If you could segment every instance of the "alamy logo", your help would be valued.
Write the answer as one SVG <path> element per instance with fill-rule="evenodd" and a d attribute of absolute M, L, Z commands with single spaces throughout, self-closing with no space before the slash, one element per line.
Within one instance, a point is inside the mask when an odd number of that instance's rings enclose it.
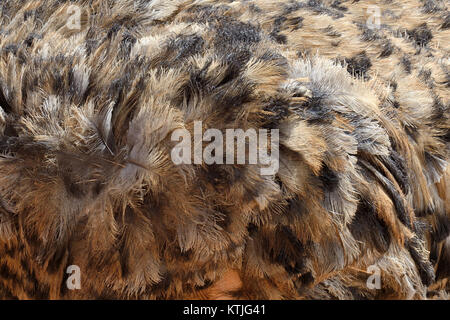
<path fill-rule="evenodd" d="M 367 288 L 372 289 L 381 289 L 381 271 L 379 267 L 375 265 L 372 265 L 367 268 L 367 272 L 372 274 L 369 276 L 366 282 Z"/>
<path fill-rule="evenodd" d="M 81 8 L 75 5 L 70 5 L 67 9 L 67 13 L 69 17 L 66 23 L 66 27 L 71 30 L 80 30 L 81 28 Z"/>
<path fill-rule="evenodd" d="M 179 143 L 171 151 L 171 159 L 176 165 L 185 164 L 217 164 L 257 164 L 262 165 L 260 169 L 261 175 L 272 175 L 277 173 L 279 168 L 279 129 L 274 129 L 270 130 L 266 129 L 260 129 L 257 131 L 251 128 L 245 131 L 241 129 L 225 129 L 225 138 L 222 131 L 217 129 L 208 129 L 203 133 L 202 121 L 194 121 L 194 139 L 192 140 L 191 133 L 186 129 L 177 129 L 172 133 L 171 140 Z M 204 149 L 203 142 L 210 142 Z M 270 147 L 267 143 L 270 137 Z"/>
<path fill-rule="evenodd" d="M 70 290 L 77 290 L 81 289 L 81 271 L 78 265 L 71 265 L 67 267 L 66 273 L 70 275 L 66 281 L 67 288 Z"/>
<path fill-rule="evenodd" d="M 372 5 L 367 8 L 367 12 L 369 15 L 369 17 L 367 21 L 367 25 L 369 29 L 380 29 L 381 24 L 380 20 L 381 16 L 381 10 L 378 6 Z"/>

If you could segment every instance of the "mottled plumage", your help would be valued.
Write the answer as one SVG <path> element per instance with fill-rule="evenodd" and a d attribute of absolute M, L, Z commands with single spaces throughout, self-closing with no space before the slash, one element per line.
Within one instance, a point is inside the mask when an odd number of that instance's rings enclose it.
<path fill-rule="evenodd" d="M 112 298 L 117 299 L 242 298 L 247 299 L 348 299 L 448 297 L 450 268 L 450 171 L 448 167 L 450 139 L 449 10 L 446 1 L 433 0 L 381 1 L 298 1 L 118 0 L 42 1 L 0 1 L 0 297 L 26 299 Z M 176 143 L 169 138 L 174 130 L 184 128 L 192 132 L 195 120 L 209 128 L 280 129 L 280 170 L 273 176 L 260 175 L 260 165 L 174 165 L 169 154 Z M 69 290 L 65 284 L 69 264 L 81 267 L 81 290 Z M 369 289 L 366 283 L 373 265 L 381 269 L 381 289 Z M 80 28 L 67 27 L 75 5 L 80 9 Z M 379 28 L 372 28 L 373 10 L 379 10 Z"/>

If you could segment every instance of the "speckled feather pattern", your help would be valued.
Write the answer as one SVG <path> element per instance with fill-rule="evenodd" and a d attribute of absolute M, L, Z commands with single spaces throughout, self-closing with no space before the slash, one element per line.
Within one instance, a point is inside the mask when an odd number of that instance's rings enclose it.
<path fill-rule="evenodd" d="M 434 0 L 379 1 L 259 0 L 224 1 L 192 0 L 90 0 L 68 1 L 17 0 L 0 2 L 0 297 L 6 299 L 198 299 L 405 299 L 448 298 L 450 269 L 450 170 L 447 164 L 450 152 L 450 15 L 447 1 Z M 260 165 L 175 165 L 171 159 L 171 133 L 180 128 L 193 132 L 195 120 L 210 128 L 259 128 L 280 129 L 280 169 L 272 176 L 259 175 Z M 68 290 L 65 283 L 68 265 L 78 265 L 82 273 L 80 290 Z M 381 290 L 367 288 L 369 266 L 381 269 Z M 81 9 L 80 29 L 66 27 L 72 4 Z M 368 27 L 372 5 L 380 11 L 380 27 Z"/>

